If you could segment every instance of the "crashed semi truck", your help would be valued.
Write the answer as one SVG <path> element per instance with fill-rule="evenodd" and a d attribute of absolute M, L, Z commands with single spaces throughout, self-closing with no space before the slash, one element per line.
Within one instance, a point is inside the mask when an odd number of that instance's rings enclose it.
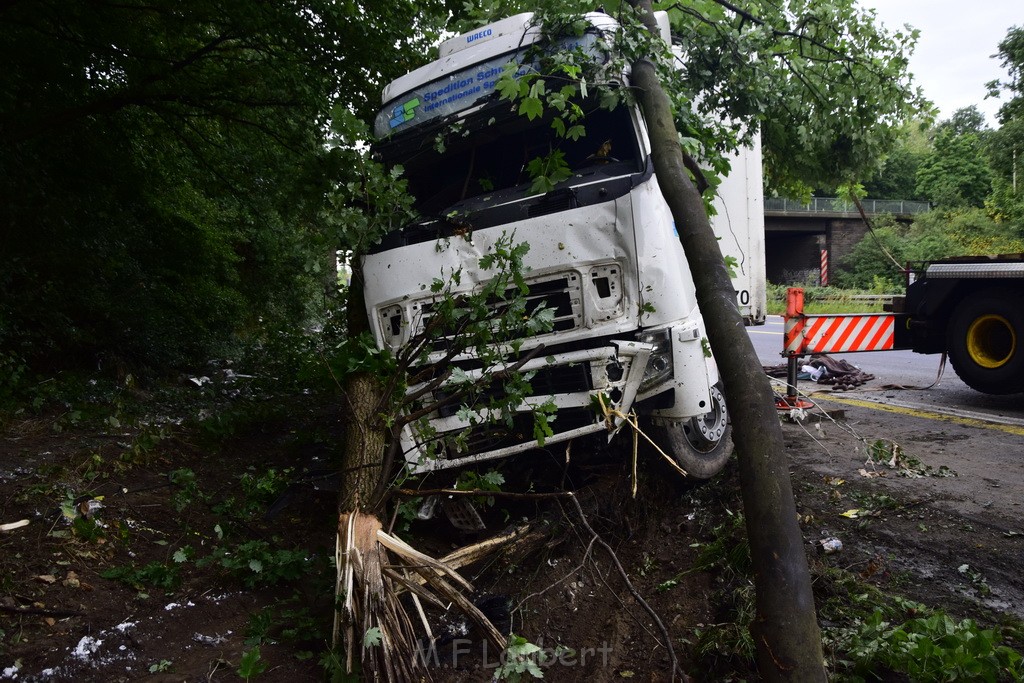
<path fill-rule="evenodd" d="M 522 405 L 524 423 L 531 404 L 551 400 L 559 409 L 546 445 L 607 431 L 610 437 L 624 425 L 621 415 L 636 411 L 650 427 L 645 431 L 692 476 L 707 479 L 723 467 L 731 449 L 729 415 L 695 295 L 695 288 L 671 215 L 653 170 L 650 144 L 640 109 L 623 103 L 610 111 L 584 99 L 586 137 L 555 140 L 550 119 L 524 117 L 494 90 L 505 66 L 529 70 L 528 48 L 542 38 L 531 13 L 523 13 L 449 39 L 439 45 L 440 58 L 390 83 L 383 92 L 383 108 L 376 117 L 374 155 L 388 167 L 402 166 L 419 218 L 387 235 L 362 261 L 365 303 L 375 340 L 381 348 L 399 349 L 422 330 L 436 295 L 423 286 L 442 274 L 462 270 L 452 293 L 471 291 L 493 275 L 478 262 L 504 234 L 530 245 L 524 261 L 530 306 L 542 304 L 554 312 L 552 329 L 522 340 L 520 354 L 543 344 L 543 352 L 518 369 L 531 374 L 532 395 Z M 743 150 L 732 159 L 732 172 L 719 186 L 714 224 L 725 254 L 733 256 L 737 304 L 750 324 L 762 323 L 765 315 L 764 232 L 760 143 Z M 458 449 L 442 438 L 472 426 L 453 409 L 440 409 L 429 417 L 431 439 L 442 446 L 429 453 L 415 424 L 403 428 L 400 447 L 411 471 L 424 472 L 505 457 L 538 446 L 530 426 L 478 425 Z M 556 147 L 562 150 L 573 174 L 548 192 L 534 193 L 525 165 Z M 588 32 L 570 40 L 586 49 L 618 24 L 604 13 L 590 13 Z M 592 407 L 596 395 L 611 402 L 604 416 Z M 437 134 L 455 124 L 459 132 L 437 145 Z M 453 364 L 473 368 L 473 358 L 455 358 Z M 661 12 L 662 38 L 668 38 L 667 16 Z"/>

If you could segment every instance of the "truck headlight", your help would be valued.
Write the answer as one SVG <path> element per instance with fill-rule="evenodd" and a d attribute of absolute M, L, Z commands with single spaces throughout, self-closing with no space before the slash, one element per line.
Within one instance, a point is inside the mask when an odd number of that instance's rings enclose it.
<path fill-rule="evenodd" d="M 642 393 L 663 382 L 670 378 L 673 372 L 671 329 L 663 329 L 640 332 L 637 336 L 638 341 L 656 346 L 655 347 L 648 360 L 638 391 Z"/>

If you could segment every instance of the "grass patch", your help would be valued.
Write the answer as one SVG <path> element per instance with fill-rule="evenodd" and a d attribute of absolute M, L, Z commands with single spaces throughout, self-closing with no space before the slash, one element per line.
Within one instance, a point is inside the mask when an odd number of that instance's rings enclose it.
<path fill-rule="evenodd" d="M 885 301 L 859 298 L 865 296 L 876 296 L 889 294 L 881 291 L 836 288 L 812 286 L 804 288 L 804 313 L 812 314 L 882 313 Z M 772 315 L 784 315 L 786 308 L 786 299 L 788 286 L 769 284 L 767 290 L 767 312 Z"/>
<path fill-rule="evenodd" d="M 1024 661 L 1020 652 L 1021 623 L 1015 622 L 987 628 L 970 619 L 957 620 L 940 610 L 885 593 L 848 570 L 813 563 L 814 589 L 827 666 L 832 680 L 853 683 L 896 680 L 934 682 L 960 680 L 1005 682 L 1024 680 Z M 749 629 L 756 613 L 753 580 L 741 514 L 711 528 L 702 542 L 696 567 L 715 575 L 716 622 L 695 630 L 693 653 L 704 680 L 736 681 L 756 672 L 754 644 Z"/>

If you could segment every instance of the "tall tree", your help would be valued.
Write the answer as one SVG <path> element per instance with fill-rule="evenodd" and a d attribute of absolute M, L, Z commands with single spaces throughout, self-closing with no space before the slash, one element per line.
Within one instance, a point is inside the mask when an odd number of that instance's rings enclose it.
<path fill-rule="evenodd" d="M 918 194 L 940 207 L 946 209 L 961 207 L 982 207 L 991 190 L 992 179 L 986 151 L 985 140 L 988 132 L 983 116 L 976 106 L 959 109 L 950 118 L 936 126 L 932 151 L 920 163 L 916 173 Z"/>
<path fill-rule="evenodd" d="M 899 102 L 908 89 L 901 75 L 906 63 L 902 56 L 871 60 L 871 51 L 886 40 L 868 18 L 842 2 L 793 7 L 754 3 L 748 9 L 723 1 L 674 8 L 674 26 L 712 36 L 713 51 L 685 41 L 684 80 L 707 74 L 706 89 L 697 91 L 696 112 L 705 107 L 733 115 L 739 124 L 762 129 L 769 154 L 767 165 L 777 183 L 807 182 L 809 170 L 839 179 L 870 167 L 909 110 Z M 825 681 L 822 652 L 808 570 L 790 484 L 782 434 L 767 381 L 737 311 L 732 286 L 700 194 L 690 177 L 672 115 L 686 123 L 686 110 L 674 110 L 651 60 L 642 58 L 633 62 L 632 75 L 648 124 L 656 173 L 674 218 L 697 289 L 697 297 L 722 375 L 733 418 L 747 528 L 755 574 L 757 613 L 753 626 L 760 674 L 767 680 Z M 774 154 L 796 145 L 812 147 L 812 156 L 797 164 Z M 633 0 L 651 34 L 658 32 L 650 0 Z M 723 59 L 739 60 L 756 46 L 751 68 L 718 69 Z M 855 135 L 854 128 L 877 119 L 880 113 L 893 117 L 866 136 Z M 848 109 L 850 122 L 825 123 L 833 112 Z M 722 81 L 742 88 L 716 90 Z M 704 149 L 714 147 L 716 140 L 704 138 Z M 877 88 L 875 99 L 867 91 Z"/>
<path fill-rule="evenodd" d="M 998 116 L 1000 128 L 989 137 L 988 148 L 995 177 L 993 184 L 993 195 L 989 201 L 989 208 L 1001 220 L 1005 220 L 1014 226 L 1019 234 L 1024 235 L 1024 27 L 1010 27 L 1005 39 L 1000 42 L 997 55 L 1003 67 L 1008 71 L 1009 79 L 1004 82 L 996 80 L 987 84 L 991 95 L 997 97 L 1005 93 L 1010 97 L 1000 108 Z"/>
<path fill-rule="evenodd" d="M 312 273 L 325 251 L 321 207 L 339 164 L 324 144 L 332 106 L 368 115 L 383 83 L 414 66 L 443 18 L 440 2 L 405 0 L 367 8 L 323 0 L 277 3 L 170 1 L 44 0 L 6 3 L 0 9 L 4 70 L 0 81 L 0 219 L 6 264 L 0 279 L 0 344 L 40 363 L 67 364 L 109 356 L 156 366 L 200 360 L 218 342 L 260 320 L 297 319 L 318 285 Z"/>

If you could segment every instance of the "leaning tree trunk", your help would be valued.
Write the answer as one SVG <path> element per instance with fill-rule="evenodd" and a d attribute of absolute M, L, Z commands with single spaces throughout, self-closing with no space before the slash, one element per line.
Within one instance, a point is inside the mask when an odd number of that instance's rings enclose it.
<path fill-rule="evenodd" d="M 825 681 L 822 649 L 803 541 L 798 523 L 784 448 L 783 436 L 771 387 L 747 335 L 735 301 L 733 287 L 699 192 L 686 171 L 669 100 L 650 61 L 640 60 L 632 65 L 632 82 L 637 88 L 649 131 L 656 176 L 674 218 L 696 286 L 697 299 L 722 376 L 733 421 L 733 438 L 737 447 L 742 495 L 756 587 L 756 615 L 752 629 L 761 676 L 768 681 Z M 652 34 L 658 32 L 649 0 L 634 0 Z"/>

